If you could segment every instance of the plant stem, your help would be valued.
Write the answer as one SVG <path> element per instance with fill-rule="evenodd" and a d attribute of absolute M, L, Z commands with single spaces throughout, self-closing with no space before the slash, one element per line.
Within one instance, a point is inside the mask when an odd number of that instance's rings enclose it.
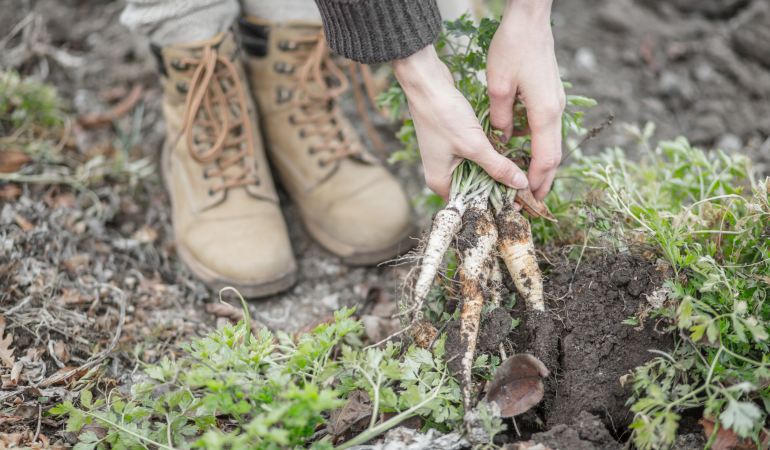
<path fill-rule="evenodd" d="M 420 409 L 435 399 L 443 386 L 445 377 L 443 375 L 439 384 L 433 390 L 429 396 L 419 403 L 404 411 L 375 427 L 371 427 L 358 435 L 339 446 L 335 450 L 344 450 L 356 445 L 367 442 L 380 434 L 385 432 L 401 423 L 411 417 Z"/>
<path fill-rule="evenodd" d="M 117 423 L 111 421 L 105 418 L 92 413 L 88 411 L 83 411 L 88 415 L 92 417 L 98 421 L 102 422 L 110 426 L 115 428 L 121 432 L 128 434 L 137 439 L 141 442 L 145 442 L 151 445 L 157 446 L 159 449 L 170 450 L 177 450 L 175 447 L 163 444 L 155 441 L 145 436 L 140 435 L 128 429 Z"/>

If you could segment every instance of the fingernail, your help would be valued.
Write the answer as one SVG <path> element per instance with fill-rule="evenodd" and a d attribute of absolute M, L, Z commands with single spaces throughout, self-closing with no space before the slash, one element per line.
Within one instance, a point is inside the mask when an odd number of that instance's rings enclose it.
<path fill-rule="evenodd" d="M 526 175 L 521 172 L 517 172 L 514 176 L 511 182 L 511 186 L 512 188 L 521 189 L 526 188 L 528 184 L 528 181 Z"/>

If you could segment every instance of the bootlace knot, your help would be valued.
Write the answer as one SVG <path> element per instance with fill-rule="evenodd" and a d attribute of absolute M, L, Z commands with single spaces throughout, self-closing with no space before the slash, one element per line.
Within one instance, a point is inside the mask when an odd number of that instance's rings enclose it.
<path fill-rule="evenodd" d="M 230 58 L 223 56 L 215 45 L 210 44 L 203 47 L 199 58 L 190 56 L 179 59 L 183 67 L 194 67 L 187 91 L 181 132 L 179 138 L 186 140 L 187 147 L 193 159 L 202 164 L 215 166 L 204 170 L 204 178 L 221 178 L 222 182 L 210 189 L 210 194 L 240 186 L 260 185 L 253 156 L 253 150 L 256 144 L 254 131 L 249 114 L 247 96 L 237 68 Z"/>

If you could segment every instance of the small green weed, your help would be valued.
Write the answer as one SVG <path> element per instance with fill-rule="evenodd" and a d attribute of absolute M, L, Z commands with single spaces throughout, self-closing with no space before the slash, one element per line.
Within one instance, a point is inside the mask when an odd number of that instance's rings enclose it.
<path fill-rule="evenodd" d="M 82 391 L 78 407 L 70 400 L 52 408 L 50 414 L 67 417 L 67 431 L 79 433 L 78 450 L 110 448 L 145 448 L 270 449 L 303 447 L 332 448 L 331 438 L 323 431 L 331 411 L 342 407 L 348 394 L 355 390 L 364 390 L 371 400 L 373 413 L 368 429 L 339 447 L 343 448 L 367 441 L 413 416 L 420 416 L 433 427 L 452 430 L 462 419 L 459 388 L 448 374 L 443 361 L 443 341 L 437 344 L 433 353 L 413 346 L 403 350 L 398 344 L 389 344 L 384 348 L 361 349 L 355 345 L 362 325 L 351 318 L 353 310 L 347 309 L 336 313 L 334 322 L 320 325 L 311 332 L 295 339 L 284 333 L 272 334 L 264 330 L 252 336 L 247 320 L 222 328 L 182 346 L 184 355 L 176 360 L 164 359 L 160 363 L 145 366 L 143 380 L 131 387 L 130 393 L 108 392 L 104 398 L 95 401 L 90 391 Z M 380 421 L 385 412 L 393 417 Z"/>

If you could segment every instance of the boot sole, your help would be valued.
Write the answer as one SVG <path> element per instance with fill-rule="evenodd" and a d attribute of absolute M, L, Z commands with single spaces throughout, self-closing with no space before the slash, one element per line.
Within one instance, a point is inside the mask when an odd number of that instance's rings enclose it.
<path fill-rule="evenodd" d="M 241 283 L 223 278 L 201 263 L 186 250 L 182 247 L 177 246 L 177 252 L 180 258 L 187 266 L 195 276 L 205 283 L 210 289 L 218 291 L 227 287 L 231 287 L 235 289 L 242 295 L 247 298 L 258 298 L 270 296 L 287 290 L 295 284 L 297 280 L 297 276 L 296 271 L 289 272 L 275 279 L 266 282 L 252 283 Z"/>
<path fill-rule="evenodd" d="M 340 257 L 344 264 L 354 266 L 369 266 L 379 264 L 409 251 L 417 244 L 417 240 L 411 237 L 417 230 L 416 226 L 412 225 L 405 231 L 400 239 L 390 246 L 380 249 L 365 251 L 357 251 L 353 249 L 347 244 L 341 242 L 331 236 L 320 228 L 307 221 L 303 221 L 308 232 L 319 244 L 329 251 Z"/>
<path fill-rule="evenodd" d="M 175 243 L 177 253 L 182 261 L 190 270 L 193 274 L 211 289 L 218 291 L 226 287 L 231 287 L 235 289 L 246 298 L 257 298 L 270 296 L 287 290 L 297 282 L 297 273 L 295 269 L 275 279 L 263 282 L 249 283 L 236 282 L 222 277 L 199 261 L 188 251 L 183 247 Z M 173 193 L 169 186 L 166 174 L 170 172 L 169 150 L 165 141 L 163 145 L 161 156 L 161 179 L 172 203 L 174 202 Z"/>

